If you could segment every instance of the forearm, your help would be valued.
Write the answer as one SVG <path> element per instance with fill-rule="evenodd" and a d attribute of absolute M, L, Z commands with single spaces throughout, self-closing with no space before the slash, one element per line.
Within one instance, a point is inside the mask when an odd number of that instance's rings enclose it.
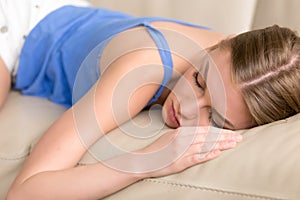
<path fill-rule="evenodd" d="M 24 183 L 14 183 L 16 184 L 10 192 L 8 199 L 31 199 L 29 200 L 37 199 L 41 199 L 45 200 L 50 199 L 99 199 L 111 194 L 141 179 L 141 176 L 117 171 L 105 166 L 100 163 L 95 164 L 80 166 L 65 170 L 57 171 L 51 171 L 39 173 L 29 178 Z"/>

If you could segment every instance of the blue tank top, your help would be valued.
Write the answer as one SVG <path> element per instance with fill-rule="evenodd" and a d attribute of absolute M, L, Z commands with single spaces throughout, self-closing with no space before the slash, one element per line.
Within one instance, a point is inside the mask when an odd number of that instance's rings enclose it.
<path fill-rule="evenodd" d="M 150 22 L 157 21 L 169 21 L 196 27 L 207 29 L 207 27 L 192 24 L 176 20 L 152 17 L 135 17 L 122 13 L 99 8 L 91 8 L 68 6 L 64 6 L 48 15 L 33 29 L 27 37 L 21 52 L 16 80 L 14 87 L 19 90 L 25 95 L 30 95 L 47 98 L 51 101 L 69 107 L 78 101 L 96 82 L 100 76 L 99 62 L 102 52 L 106 45 L 116 34 L 137 26 L 145 26 L 149 34 L 157 46 L 164 69 L 164 77 L 161 86 L 149 103 L 156 101 L 171 78 L 173 71 L 173 65 L 170 50 L 167 42 L 164 36 L 161 32 L 150 25 Z M 74 85 L 80 85 L 74 90 Z"/>

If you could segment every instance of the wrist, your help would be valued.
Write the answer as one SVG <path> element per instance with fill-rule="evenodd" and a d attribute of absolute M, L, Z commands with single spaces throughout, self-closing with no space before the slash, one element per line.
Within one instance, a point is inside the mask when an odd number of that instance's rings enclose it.
<path fill-rule="evenodd" d="M 146 159 L 146 161 L 144 156 L 140 157 L 136 156 L 138 157 L 132 157 L 127 161 L 131 163 L 132 164 L 130 164 L 133 176 L 137 181 L 143 180 L 144 179 L 153 177 L 153 170 L 149 169 L 148 168 L 150 159 Z M 147 152 L 144 148 L 142 149 L 137 150 L 131 153 L 139 155 L 147 154 Z"/>
<path fill-rule="evenodd" d="M 137 182 L 150 177 L 149 175 L 148 177 L 148 173 L 132 173 L 132 176 L 135 181 L 136 182 Z"/>
<path fill-rule="evenodd" d="M 109 167 L 110 168 L 114 169 L 125 176 L 127 176 L 131 181 L 132 182 L 136 182 L 141 180 L 147 178 L 151 177 L 151 172 L 149 172 L 146 168 L 145 163 L 148 161 L 142 161 L 141 157 L 137 156 L 140 154 L 143 154 L 143 150 L 139 149 L 139 150 L 121 155 L 105 161 L 105 165 Z"/>

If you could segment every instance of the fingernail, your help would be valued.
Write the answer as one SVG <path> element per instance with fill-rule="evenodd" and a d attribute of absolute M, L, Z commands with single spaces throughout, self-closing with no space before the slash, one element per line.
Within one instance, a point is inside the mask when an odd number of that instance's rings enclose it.
<path fill-rule="evenodd" d="M 236 146 L 236 141 L 229 141 L 223 145 L 225 146 L 223 147 L 228 148 Z"/>
<path fill-rule="evenodd" d="M 238 142 L 242 141 L 243 138 L 242 135 L 238 134 L 236 135 L 235 136 L 235 140 Z"/>
<path fill-rule="evenodd" d="M 211 152 L 210 153 L 211 156 L 216 156 L 220 154 L 220 151 L 219 150 L 215 150 Z"/>

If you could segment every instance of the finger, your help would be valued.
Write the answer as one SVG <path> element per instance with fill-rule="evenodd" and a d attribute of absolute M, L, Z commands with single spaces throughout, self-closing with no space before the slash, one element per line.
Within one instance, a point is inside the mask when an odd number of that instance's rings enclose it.
<path fill-rule="evenodd" d="M 213 151 L 212 151 L 206 154 L 206 155 L 203 159 L 202 157 L 202 162 L 208 161 L 216 158 L 220 156 L 221 155 L 221 151 L 219 150 L 215 150 Z M 201 156 L 199 159 L 201 160 Z"/>
<path fill-rule="evenodd" d="M 227 141 L 225 142 L 211 143 L 195 144 L 191 145 L 184 154 L 183 156 L 189 156 L 197 154 L 197 155 L 202 154 L 203 154 L 202 157 L 205 157 L 207 153 L 208 154 L 213 151 L 221 151 L 233 148 L 235 147 L 237 143 L 234 141 Z"/>
<path fill-rule="evenodd" d="M 209 133 L 208 136 L 209 138 L 208 139 L 213 139 L 213 141 L 221 141 L 230 140 L 234 140 L 238 142 L 242 141 L 242 135 L 236 132 L 222 132 L 218 133 Z M 206 140 L 208 141 L 210 140 Z"/>
<path fill-rule="evenodd" d="M 222 132 L 223 133 L 235 133 L 234 131 L 227 129 L 218 128 L 213 126 L 200 126 L 196 128 L 196 129 L 198 133 L 203 132 L 218 133 Z"/>
<path fill-rule="evenodd" d="M 224 141 L 231 141 L 233 140 L 237 142 L 241 142 L 242 140 L 242 135 L 241 135 L 237 133 L 233 133 L 227 134 L 229 133 L 223 134 L 215 134 L 213 135 L 210 133 L 206 134 L 195 134 L 193 143 L 211 142 Z"/>
<path fill-rule="evenodd" d="M 231 133 L 235 133 L 235 132 L 231 130 L 218 128 L 211 126 L 186 126 L 182 127 L 179 127 L 177 130 L 177 131 L 179 134 L 190 135 L 194 135 L 195 133 L 199 134 L 204 133 L 222 133 L 226 134 L 226 133 L 230 134 Z"/>
<path fill-rule="evenodd" d="M 195 154 L 190 157 L 193 157 L 194 162 L 201 163 L 214 159 L 220 156 L 221 155 L 221 151 L 219 150 L 213 150 L 215 151 L 208 152 L 204 154 Z"/>
<path fill-rule="evenodd" d="M 212 150 L 217 150 L 217 149 L 221 150 L 225 150 L 230 149 L 236 147 L 237 143 L 235 140 L 228 140 L 226 141 L 221 141 L 217 142 L 212 146 Z"/>
<path fill-rule="evenodd" d="M 218 128 L 210 126 L 198 126 L 196 127 L 190 126 L 188 127 L 181 127 L 177 129 L 177 136 L 181 137 L 186 137 L 195 136 L 199 135 L 201 139 L 201 137 L 207 137 L 215 139 L 215 138 L 219 138 L 220 140 L 224 140 L 232 138 L 238 141 L 241 141 L 242 139 L 242 135 L 237 132 L 231 130 Z"/>

